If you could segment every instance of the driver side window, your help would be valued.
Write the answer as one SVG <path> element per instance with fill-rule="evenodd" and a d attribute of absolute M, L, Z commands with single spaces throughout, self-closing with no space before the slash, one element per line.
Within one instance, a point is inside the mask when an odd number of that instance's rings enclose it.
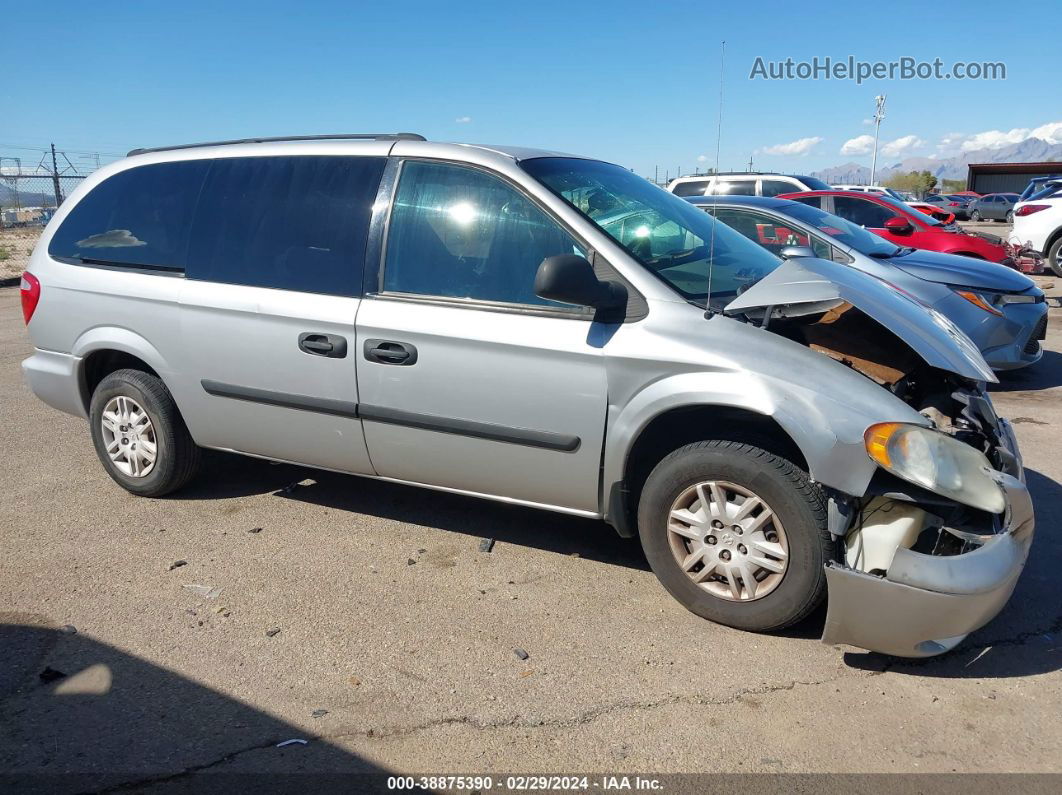
<path fill-rule="evenodd" d="M 869 229 L 877 229 L 884 228 L 885 222 L 896 215 L 887 208 L 872 201 L 854 197 L 842 196 L 834 196 L 835 214 L 852 222 Z"/>
<path fill-rule="evenodd" d="M 471 299 L 493 302 L 534 305 L 574 311 L 580 308 L 542 299 L 534 293 L 534 282 L 538 267 L 545 258 L 562 254 L 587 254 L 575 239 L 527 197 L 503 180 L 479 170 L 456 165 L 411 161 L 403 165 L 389 223 L 382 288 L 387 292 Z"/>
<path fill-rule="evenodd" d="M 832 247 L 817 237 L 806 234 L 794 225 L 790 225 L 782 218 L 747 210 L 728 208 L 721 208 L 714 212 L 719 221 L 729 226 L 774 255 L 779 256 L 782 250 L 791 246 L 811 247 L 817 257 L 828 259 L 832 257 Z"/>

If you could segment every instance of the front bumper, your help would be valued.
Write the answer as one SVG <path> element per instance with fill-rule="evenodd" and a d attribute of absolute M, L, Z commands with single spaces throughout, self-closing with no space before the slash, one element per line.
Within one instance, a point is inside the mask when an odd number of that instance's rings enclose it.
<path fill-rule="evenodd" d="M 1004 309 L 1004 317 L 991 324 L 986 324 L 983 335 L 982 354 L 989 365 L 996 371 L 1012 370 L 1036 364 L 1043 356 L 1042 342 L 1046 337 L 1048 318 L 1048 309 L 1045 302 L 1025 304 L 1009 304 Z"/>
<path fill-rule="evenodd" d="M 1023 481 L 1021 462 L 1009 423 L 999 420 L 1009 458 L 1008 472 L 994 472 L 993 477 L 1005 492 L 1006 504 L 1002 532 L 974 551 L 952 556 L 933 556 L 899 548 L 884 577 L 869 575 L 832 562 L 826 566 L 829 606 L 822 641 L 828 644 L 846 644 L 890 655 L 906 657 L 927 657 L 951 650 L 970 633 L 986 624 L 1002 610 L 1014 589 L 1028 555 L 1034 532 L 1034 516 L 1031 497 Z"/>

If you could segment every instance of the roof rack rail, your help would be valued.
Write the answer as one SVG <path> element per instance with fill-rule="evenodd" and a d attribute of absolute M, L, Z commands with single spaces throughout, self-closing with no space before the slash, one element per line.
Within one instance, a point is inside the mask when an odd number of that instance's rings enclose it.
<path fill-rule="evenodd" d="M 265 137 L 260 137 L 217 141 L 148 148 L 137 148 L 128 152 L 127 157 L 146 153 L 214 146 L 232 145 L 250 143 L 263 143 L 297 141 L 336 140 L 404 140 L 427 141 L 424 136 L 414 133 L 399 132 L 399 133 L 314 135 Z"/>

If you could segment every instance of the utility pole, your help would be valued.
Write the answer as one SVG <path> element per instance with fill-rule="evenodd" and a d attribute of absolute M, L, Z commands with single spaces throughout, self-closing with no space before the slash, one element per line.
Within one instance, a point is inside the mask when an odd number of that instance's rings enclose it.
<path fill-rule="evenodd" d="M 748 165 L 748 172 L 752 173 L 753 169 L 753 156 L 751 153 Z"/>
<path fill-rule="evenodd" d="M 51 144 L 52 174 L 56 208 L 58 208 L 62 200 L 59 176 L 57 167 L 56 152 L 54 143 Z"/>
<path fill-rule="evenodd" d="M 875 125 L 874 146 L 873 150 L 872 169 L 870 184 L 875 186 L 876 182 L 876 169 L 878 150 L 879 129 L 881 121 L 885 118 L 885 106 L 886 96 L 883 94 L 875 97 L 876 109 L 873 118 Z"/>

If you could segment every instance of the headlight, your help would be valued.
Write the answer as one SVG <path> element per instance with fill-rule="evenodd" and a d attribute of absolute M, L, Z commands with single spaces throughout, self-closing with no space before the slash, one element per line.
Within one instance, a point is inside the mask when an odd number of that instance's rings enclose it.
<path fill-rule="evenodd" d="M 996 316 L 1002 316 L 1003 312 L 998 309 L 994 306 L 982 295 L 973 291 L 952 288 L 954 292 L 961 297 L 972 304 L 985 311 Z"/>
<path fill-rule="evenodd" d="M 992 467 L 984 454 L 966 444 L 938 431 L 915 425 L 899 423 L 880 423 L 869 427 L 863 435 L 868 456 L 884 469 L 908 481 L 972 507 L 997 514 L 1004 512 L 1005 504 L 1002 490 L 988 473 Z"/>

